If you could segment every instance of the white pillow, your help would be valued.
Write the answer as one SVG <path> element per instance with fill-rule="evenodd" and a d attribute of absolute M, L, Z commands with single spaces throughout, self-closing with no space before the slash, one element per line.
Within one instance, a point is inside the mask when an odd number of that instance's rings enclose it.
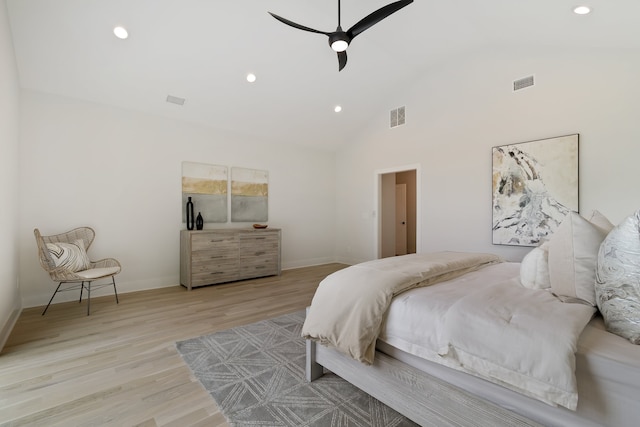
<path fill-rule="evenodd" d="M 79 239 L 71 243 L 47 243 L 46 245 L 51 257 L 53 260 L 56 267 L 63 267 L 74 272 L 85 270 L 89 268 L 90 262 L 85 249 L 83 240 Z"/>
<path fill-rule="evenodd" d="M 531 250 L 523 259 L 520 266 L 520 277 L 522 285 L 527 288 L 534 289 L 547 289 L 551 287 L 549 275 L 548 258 L 548 242 L 546 242 L 541 245 Z"/>
<path fill-rule="evenodd" d="M 628 339 L 635 344 L 640 344 L 640 210 L 633 215 L 627 218 L 611 231 L 602 243 L 599 249 L 595 289 L 597 298 L 597 304 L 603 316 L 607 330 Z"/>
<path fill-rule="evenodd" d="M 608 234 L 615 226 L 603 215 L 597 210 L 593 210 L 588 218 L 588 221 L 597 227 L 601 229 L 604 233 Z"/>
<path fill-rule="evenodd" d="M 595 307 L 596 303 L 595 292 L 595 273 L 600 245 L 608 233 L 602 228 L 593 224 L 575 212 L 570 212 L 562 222 L 549 241 L 549 253 L 548 257 L 550 282 L 553 293 L 565 301 L 572 301 L 576 299 L 580 302 L 586 302 Z"/>

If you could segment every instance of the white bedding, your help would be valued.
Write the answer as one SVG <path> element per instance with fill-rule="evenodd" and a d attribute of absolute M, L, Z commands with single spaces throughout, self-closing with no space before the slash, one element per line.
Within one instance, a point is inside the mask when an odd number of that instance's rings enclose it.
<path fill-rule="evenodd" d="M 537 400 L 488 382 L 481 378 L 458 370 L 453 370 L 441 365 L 405 352 L 380 340 L 377 345 L 378 350 L 409 365 L 496 404 L 511 410 L 550 427 L 599 427 L 603 426 L 636 427 L 640 418 L 640 407 L 637 403 L 637 397 L 640 392 L 640 346 L 634 345 L 624 338 L 605 331 L 603 319 L 597 314 L 584 329 L 579 339 L 576 355 L 576 372 L 579 399 L 576 411 L 571 411 L 563 407 L 554 407 Z"/>
<path fill-rule="evenodd" d="M 367 364 L 372 364 L 375 352 L 375 344 L 386 312 L 393 297 L 411 288 L 428 286 L 457 277 L 491 264 L 502 261 L 498 256 L 492 254 L 453 252 L 448 251 L 423 254 L 413 254 L 376 260 L 355 265 L 338 271 L 328 276 L 319 284 L 303 325 L 302 336 L 336 348 L 355 359 Z"/>
<path fill-rule="evenodd" d="M 461 277 L 426 288 L 412 289 L 395 298 L 388 309 L 386 322 L 379 336 L 380 340 L 411 354 L 484 378 L 553 405 L 559 405 L 575 410 L 578 399 L 575 372 L 575 354 L 578 338 L 595 311 L 592 307 L 580 304 L 563 303 L 548 292 L 523 288 L 518 280 L 520 263 L 501 263 L 484 268 Z"/>

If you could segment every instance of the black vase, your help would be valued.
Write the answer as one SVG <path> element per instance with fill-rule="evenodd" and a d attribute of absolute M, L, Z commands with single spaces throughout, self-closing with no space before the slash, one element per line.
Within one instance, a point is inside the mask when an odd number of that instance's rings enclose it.
<path fill-rule="evenodd" d="M 197 217 L 196 220 L 196 226 L 197 230 L 202 230 L 204 222 L 203 223 L 203 218 L 200 212 L 199 212 Z"/>
<path fill-rule="evenodd" d="M 189 198 L 188 196 L 188 200 L 186 204 L 186 225 L 188 230 L 193 230 L 194 228 L 194 208 L 193 203 L 190 196 Z"/>

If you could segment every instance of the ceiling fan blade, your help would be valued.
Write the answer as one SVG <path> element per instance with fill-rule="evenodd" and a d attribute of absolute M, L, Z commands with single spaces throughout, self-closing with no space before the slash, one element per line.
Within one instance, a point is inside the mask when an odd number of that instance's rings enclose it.
<path fill-rule="evenodd" d="M 346 51 L 342 51 L 344 52 L 337 52 L 338 59 L 339 65 L 339 71 L 340 71 L 346 66 L 347 60 L 347 56 Z"/>
<path fill-rule="evenodd" d="M 362 19 L 351 27 L 347 32 L 351 39 L 382 20 L 413 2 L 413 0 L 401 0 L 389 4 L 379 9 Z"/>
<path fill-rule="evenodd" d="M 279 21 L 285 24 L 298 29 L 305 31 L 322 34 L 327 35 L 331 34 L 330 33 L 313 29 L 296 23 L 270 12 L 268 12 L 270 15 Z"/>

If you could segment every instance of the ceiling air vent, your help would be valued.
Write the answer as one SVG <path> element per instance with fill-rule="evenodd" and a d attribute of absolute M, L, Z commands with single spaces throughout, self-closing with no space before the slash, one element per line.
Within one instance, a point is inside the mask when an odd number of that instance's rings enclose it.
<path fill-rule="evenodd" d="M 513 84 L 513 91 L 517 91 L 534 85 L 534 76 L 529 76 L 514 81 Z"/>
<path fill-rule="evenodd" d="M 404 106 L 390 111 L 390 128 L 393 128 L 402 125 L 404 125 L 406 121 L 405 108 Z"/>
<path fill-rule="evenodd" d="M 181 106 L 184 105 L 186 99 L 170 95 L 168 95 L 166 99 L 166 103 L 167 102 L 179 105 Z"/>

